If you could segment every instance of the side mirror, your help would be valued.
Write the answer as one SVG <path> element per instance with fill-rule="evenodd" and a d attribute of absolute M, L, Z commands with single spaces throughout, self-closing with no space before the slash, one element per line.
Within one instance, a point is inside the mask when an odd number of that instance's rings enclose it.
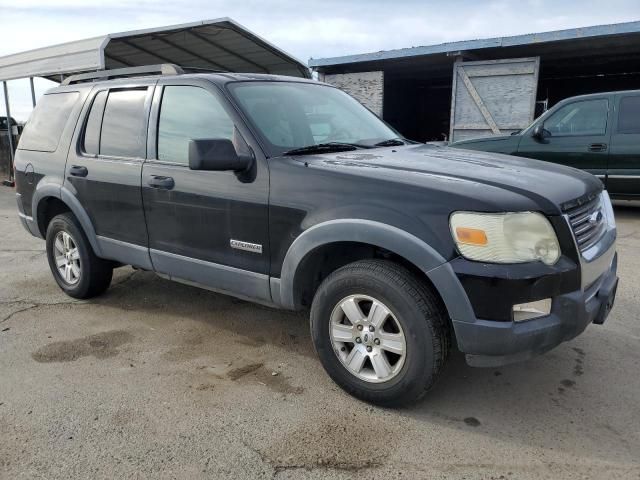
<path fill-rule="evenodd" d="M 189 168 L 192 170 L 215 171 L 234 171 L 239 172 L 249 170 L 253 162 L 253 158 L 245 155 L 238 155 L 231 140 L 227 139 L 192 139 L 189 143 L 188 157 L 189 161 Z"/>
<path fill-rule="evenodd" d="M 550 132 L 545 129 L 543 123 L 538 123 L 534 128 L 534 129 L 532 133 L 532 137 L 540 141 L 544 140 L 545 138 L 550 136 Z"/>

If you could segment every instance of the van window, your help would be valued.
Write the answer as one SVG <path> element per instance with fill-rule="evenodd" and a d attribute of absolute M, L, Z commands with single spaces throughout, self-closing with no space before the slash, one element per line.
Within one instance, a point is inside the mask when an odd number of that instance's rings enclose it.
<path fill-rule="evenodd" d="M 95 97 L 87 121 L 85 128 L 83 151 L 88 154 L 95 155 L 99 154 L 99 147 L 101 126 L 107 95 L 107 91 L 100 91 Z"/>
<path fill-rule="evenodd" d="M 57 149 L 61 135 L 70 117 L 71 112 L 79 97 L 79 92 L 65 92 L 63 93 L 53 93 L 44 95 L 40 100 L 31 115 L 23 131 L 18 148 L 25 150 L 30 150 L 46 152 L 53 152 Z"/>
<path fill-rule="evenodd" d="M 621 98 L 620 107 L 617 131 L 617 133 L 626 134 L 640 134 L 640 96 L 629 96 Z"/>
<path fill-rule="evenodd" d="M 606 130 L 608 111 L 608 99 L 595 99 L 570 103 L 559 109 L 548 118 L 544 123 L 544 128 L 555 136 L 599 135 L 604 135 Z"/>
<path fill-rule="evenodd" d="M 145 113 L 145 101 L 148 89 L 144 89 L 120 90 L 111 90 L 108 95 L 104 111 L 100 139 L 99 155 L 135 158 L 144 158 L 146 154 Z"/>
<path fill-rule="evenodd" d="M 191 86 L 165 86 L 163 93 L 158 128 L 158 143 L 157 148 L 159 160 L 188 164 L 188 146 L 191 139 L 234 139 L 234 123 L 220 102 L 213 94 L 202 88 Z"/>

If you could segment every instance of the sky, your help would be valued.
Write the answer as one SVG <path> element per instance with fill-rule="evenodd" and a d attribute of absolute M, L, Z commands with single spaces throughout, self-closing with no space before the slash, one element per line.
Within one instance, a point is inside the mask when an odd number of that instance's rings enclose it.
<path fill-rule="evenodd" d="M 231 18 L 305 62 L 311 57 L 320 58 L 463 40 L 520 34 L 640 20 L 640 0 L 632 0 L 436 0 L 326 0 L 322 1 L 286 0 L 273 1 L 265 0 L 139 0 L 130 2 L 121 0 L 0 0 L 0 56 L 45 46 L 117 32 L 223 17 Z M 16 80 L 9 82 L 12 117 L 24 122 L 32 111 L 28 80 Z M 36 80 L 36 92 L 38 97 L 54 84 L 44 80 Z M 3 96 L 0 92 L 0 115 L 5 115 Z"/>

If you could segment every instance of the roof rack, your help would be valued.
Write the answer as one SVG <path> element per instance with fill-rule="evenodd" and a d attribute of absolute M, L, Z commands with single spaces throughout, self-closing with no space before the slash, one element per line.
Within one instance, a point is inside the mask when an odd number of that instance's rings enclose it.
<path fill-rule="evenodd" d="M 150 65 L 117 69 L 103 70 L 69 76 L 60 85 L 67 85 L 96 80 L 104 80 L 116 78 L 121 78 L 146 74 L 171 75 L 179 75 L 185 72 L 180 66 L 173 64 L 158 64 L 156 65 Z"/>
<path fill-rule="evenodd" d="M 207 68 L 187 66 L 183 65 L 179 68 L 182 68 L 184 74 L 185 73 L 229 73 L 229 71 L 227 70 Z"/>

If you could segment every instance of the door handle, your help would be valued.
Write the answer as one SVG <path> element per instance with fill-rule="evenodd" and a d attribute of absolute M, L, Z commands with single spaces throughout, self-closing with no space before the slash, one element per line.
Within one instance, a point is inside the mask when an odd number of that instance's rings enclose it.
<path fill-rule="evenodd" d="M 175 184 L 173 177 L 160 176 L 152 175 L 148 181 L 148 185 L 154 188 L 170 190 L 174 188 Z"/>
<path fill-rule="evenodd" d="M 595 143 L 589 145 L 588 150 L 592 152 L 599 152 L 606 151 L 607 149 L 607 144 L 605 143 Z"/>
<path fill-rule="evenodd" d="M 69 174 L 72 176 L 81 177 L 85 177 L 88 175 L 88 171 L 87 167 L 74 165 L 70 167 Z"/>

